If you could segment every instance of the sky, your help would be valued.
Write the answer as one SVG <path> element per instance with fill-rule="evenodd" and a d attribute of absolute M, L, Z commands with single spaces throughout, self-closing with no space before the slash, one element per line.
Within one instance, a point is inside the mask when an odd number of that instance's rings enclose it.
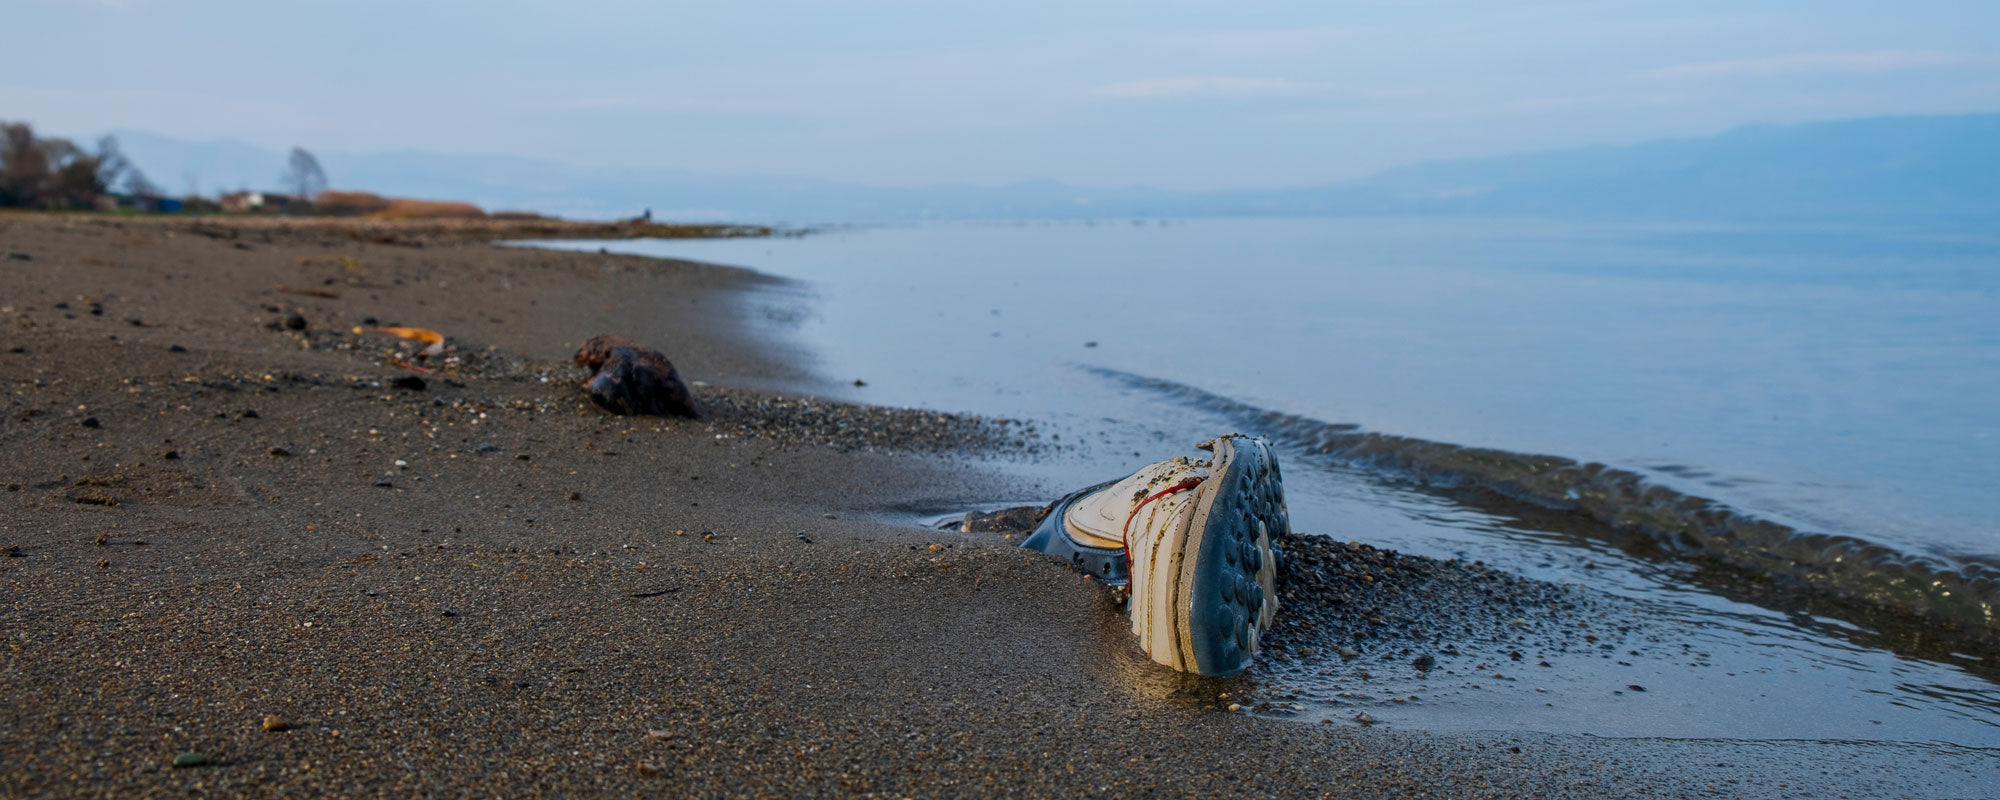
<path fill-rule="evenodd" d="M 573 163 L 817 178 L 872 185 L 997 184 L 1046 179 L 1097 187 L 1141 185 L 1185 190 L 1295 186 L 1344 180 L 1412 162 L 1716 133 L 1741 124 L 2000 110 L 2000 8 L 1995 0 L 1705 0 L 1257 2 L 664 2 L 92 0 L 9 0 L 0 35 L 0 118 L 33 121 L 42 131 L 82 137 L 117 128 L 328 152 L 420 151 L 531 156 Z"/>

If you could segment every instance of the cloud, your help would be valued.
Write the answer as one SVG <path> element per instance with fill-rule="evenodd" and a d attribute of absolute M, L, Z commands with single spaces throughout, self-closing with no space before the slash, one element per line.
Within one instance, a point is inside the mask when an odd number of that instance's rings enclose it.
<path fill-rule="evenodd" d="M 1757 58 L 1689 63 L 1641 72 L 1638 77 L 1651 80 L 1781 77 L 1809 75 L 1844 75 L 1877 74 L 1909 70 L 2000 63 L 2000 54 L 1912 50 L 1877 50 L 1870 51 L 1807 53 Z"/>
<path fill-rule="evenodd" d="M 1090 96 L 1129 99 L 1165 99 L 1266 96 L 1303 94 L 1319 90 L 1315 86 L 1287 80 L 1277 79 L 1214 76 L 1189 76 L 1152 79 L 1100 85 L 1086 91 Z"/>

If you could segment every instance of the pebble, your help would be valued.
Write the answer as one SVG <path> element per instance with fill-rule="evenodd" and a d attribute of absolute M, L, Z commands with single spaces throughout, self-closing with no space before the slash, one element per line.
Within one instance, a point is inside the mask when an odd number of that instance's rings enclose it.
<path fill-rule="evenodd" d="M 640 775 L 649 777 L 656 776 L 662 773 L 661 768 L 656 765 L 646 762 L 640 762 L 635 765 L 635 771 Z"/>
<path fill-rule="evenodd" d="M 289 728 L 289 724 L 283 718 L 276 715 L 268 715 L 263 718 L 261 725 L 263 730 L 270 732 L 278 732 L 283 731 Z"/>
<path fill-rule="evenodd" d="M 1231 703 L 1227 708 L 1228 711 L 1235 712 L 1240 711 L 1242 708 L 1241 704 L 1235 703 Z"/>
<path fill-rule="evenodd" d="M 1377 720 L 1364 711 L 1356 715 L 1355 720 L 1358 723 L 1365 726 L 1375 724 Z"/>
<path fill-rule="evenodd" d="M 660 729 L 648 730 L 648 738 L 654 741 L 664 741 L 672 739 L 674 735 L 671 731 Z"/>
<path fill-rule="evenodd" d="M 202 766 L 209 763 L 208 757 L 204 753 L 190 751 L 182 753 L 174 757 L 172 761 L 172 767 L 179 768 Z"/>
<path fill-rule="evenodd" d="M 1359 653 L 1354 648 L 1346 646 L 1341 646 L 1338 650 L 1343 659 L 1353 659 L 1358 657 Z"/>

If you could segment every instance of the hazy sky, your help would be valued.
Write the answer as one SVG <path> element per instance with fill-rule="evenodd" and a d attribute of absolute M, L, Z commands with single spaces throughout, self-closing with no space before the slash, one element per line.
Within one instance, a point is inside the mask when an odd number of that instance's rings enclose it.
<path fill-rule="evenodd" d="M 0 118 L 26 119 L 51 132 L 83 136 L 116 127 L 329 151 L 418 150 L 539 156 L 574 162 L 807 176 L 883 185 L 1056 179 L 1079 184 L 1213 188 L 1294 185 L 1341 179 L 1412 161 L 1715 132 L 1735 125 L 1887 114 L 2000 110 L 2000 0 L 1690 0 L 1303 2 L 701 2 L 551 2 L 10 0 L 0 32 Z"/>

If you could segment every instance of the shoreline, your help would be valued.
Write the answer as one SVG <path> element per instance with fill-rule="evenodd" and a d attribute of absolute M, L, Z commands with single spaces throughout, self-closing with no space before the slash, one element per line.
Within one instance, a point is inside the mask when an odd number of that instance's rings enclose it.
<path fill-rule="evenodd" d="M 1221 711 L 1242 683 L 1166 674 L 1129 645 L 1122 615 L 1098 585 L 1006 542 L 881 522 L 882 509 L 973 502 L 1011 484 L 972 452 L 1033 445 L 1029 435 L 969 417 L 815 401 L 739 387 L 806 379 L 808 369 L 754 340 L 736 317 L 744 289 L 774 280 L 744 270 L 639 257 L 495 246 L 480 233 L 411 228 L 359 234 L 248 225 L 230 235 L 142 222 L 0 216 L 6 277 L 0 371 L 9 393 L 0 533 L 0 609 L 0 675 L 16 694 L 0 717 L 0 787 L 13 796 L 310 793 L 570 796 L 644 791 L 689 794 L 1207 794 L 1311 796 L 1681 796 L 1969 794 L 1993 756 L 1983 751 L 1878 743 L 1680 741 L 1535 734 L 1438 734 L 1387 727 L 1308 725 Z M 567 356 L 594 333 L 618 333 L 666 351 L 714 414 L 701 422 L 607 417 L 580 397 Z M 349 332 L 367 318 L 443 330 L 460 361 L 426 374 L 424 390 L 396 389 L 398 342 Z M 210 766 L 172 769 L 181 752 L 203 752 Z"/>

